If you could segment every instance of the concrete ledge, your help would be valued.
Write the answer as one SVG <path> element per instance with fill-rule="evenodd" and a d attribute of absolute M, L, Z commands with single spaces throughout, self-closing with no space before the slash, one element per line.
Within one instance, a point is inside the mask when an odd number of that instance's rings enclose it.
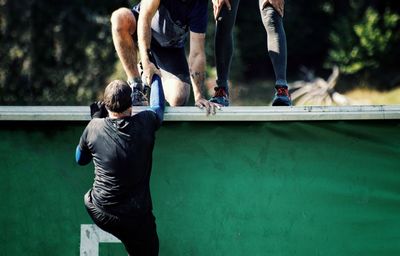
<path fill-rule="evenodd" d="M 280 107 L 260 106 L 226 107 L 218 110 L 216 115 L 205 116 L 205 111 L 195 107 L 167 107 L 165 114 L 165 121 L 306 121 L 329 120 L 381 120 L 400 119 L 400 105 L 370 105 L 368 106 L 343 106 L 339 107 L 333 106 L 308 106 Z M 0 106 L 0 121 L 90 121 L 90 111 L 88 106 Z M 147 108 L 145 107 L 135 107 L 133 112 L 138 112 Z"/>

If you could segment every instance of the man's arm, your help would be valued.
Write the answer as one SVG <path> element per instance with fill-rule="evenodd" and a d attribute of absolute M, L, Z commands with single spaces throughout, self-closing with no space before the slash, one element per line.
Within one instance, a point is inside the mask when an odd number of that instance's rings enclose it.
<path fill-rule="evenodd" d="M 190 74 L 192 82 L 194 97 L 195 101 L 195 105 L 201 108 L 205 107 L 208 114 L 211 112 L 215 115 L 215 108 L 220 108 L 220 105 L 208 101 L 204 98 L 205 76 L 206 59 L 204 46 L 205 44 L 205 33 L 200 33 L 190 32 L 190 45 L 189 64 Z"/>
<path fill-rule="evenodd" d="M 199 33 L 190 32 L 190 45 L 189 64 L 190 74 L 192 81 L 195 102 L 203 98 L 203 92 L 205 79 L 205 75 L 206 59 L 204 46 L 205 42 L 205 34 Z"/>
<path fill-rule="evenodd" d="M 85 165 L 90 163 L 92 159 L 92 156 L 89 150 L 81 149 L 81 146 L 79 145 L 77 145 L 75 154 L 75 158 L 76 162 L 80 165 Z"/>
<path fill-rule="evenodd" d="M 160 125 L 163 120 L 165 107 L 165 100 L 161 78 L 157 75 L 154 75 L 153 78 L 151 86 L 150 101 L 150 105 L 151 109 L 155 112 L 157 116 L 160 121 Z"/>
<path fill-rule="evenodd" d="M 79 143 L 76 148 L 75 154 L 75 158 L 76 162 L 80 165 L 85 165 L 89 163 L 92 159 L 92 155 L 87 145 L 85 137 L 86 138 L 87 136 L 88 128 L 86 127 L 80 139 Z"/>
<path fill-rule="evenodd" d="M 149 85 L 151 83 L 153 74 L 159 74 L 159 70 L 156 67 L 150 60 L 148 53 L 150 49 L 151 39 L 152 35 L 151 26 L 151 22 L 160 4 L 160 0 L 141 0 L 140 11 L 137 27 L 138 44 L 140 56 L 143 67 L 143 78 L 145 83 Z"/>

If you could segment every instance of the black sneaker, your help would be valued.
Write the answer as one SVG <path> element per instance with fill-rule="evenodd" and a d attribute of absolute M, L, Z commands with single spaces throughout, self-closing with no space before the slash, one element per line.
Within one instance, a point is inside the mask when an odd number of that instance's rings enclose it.
<path fill-rule="evenodd" d="M 275 90 L 276 90 L 274 98 L 272 104 L 272 106 L 291 106 L 292 104 L 291 99 L 288 88 L 287 86 L 281 86 L 277 85 L 276 87 L 275 85 Z"/>
<path fill-rule="evenodd" d="M 131 86 L 132 90 L 131 99 L 132 97 L 132 106 L 147 106 L 148 104 L 147 93 L 148 89 L 147 87 L 143 85 L 142 81 L 138 79 L 133 80 L 135 81 L 128 81 L 128 84 Z"/>
<path fill-rule="evenodd" d="M 229 106 L 229 97 L 226 91 L 226 88 L 224 87 L 214 87 L 215 93 L 213 97 L 211 97 L 209 101 L 215 103 L 219 104 L 223 106 Z"/>

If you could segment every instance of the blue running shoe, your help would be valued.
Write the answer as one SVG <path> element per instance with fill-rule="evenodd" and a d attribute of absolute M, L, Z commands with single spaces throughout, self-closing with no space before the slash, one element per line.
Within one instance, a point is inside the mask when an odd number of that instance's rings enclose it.
<path fill-rule="evenodd" d="M 223 106 L 229 106 L 229 97 L 228 95 L 225 87 L 214 87 L 215 93 L 213 97 L 211 97 L 209 101 L 215 103 L 219 104 Z"/>
<path fill-rule="evenodd" d="M 276 87 L 275 85 L 275 90 L 276 90 L 274 98 L 272 104 L 272 106 L 291 106 L 292 104 L 291 99 L 288 88 L 287 86 L 281 86 L 277 85 Z"/>

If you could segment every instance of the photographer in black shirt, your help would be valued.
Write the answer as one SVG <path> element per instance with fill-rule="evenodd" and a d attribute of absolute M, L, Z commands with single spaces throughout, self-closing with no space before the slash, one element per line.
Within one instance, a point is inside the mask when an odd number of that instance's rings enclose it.
<path fill-rule="evenodd" d="M 161 79 L 155 74 L 151 87 L 150 109 L 132 115 L 131 87 L 125 82 L 120 80 L 113 81 L 106 87 L 104 95 L 104 104 L 109 116 L 105 118 L 93 118 L 83 132 L 76 150 L 76 160 L 79 165 L 86 165 L 93 159 L 95 170 L 95 176 L 93 186 L 84 197 L 86 209 L 96 225 L 120 239 L 124 245 L 129 255 L 158 255 L 159 245 L 155 221 L 152 211 L 152 203 L 149 186 L 152 164 L 152 154 L 155 141 L 155 133 L 161 125 L 163 118 L 165 102 Z M 99 115 L 102 105 L 100 105 L 100 109 L 94 116 Z"/>

